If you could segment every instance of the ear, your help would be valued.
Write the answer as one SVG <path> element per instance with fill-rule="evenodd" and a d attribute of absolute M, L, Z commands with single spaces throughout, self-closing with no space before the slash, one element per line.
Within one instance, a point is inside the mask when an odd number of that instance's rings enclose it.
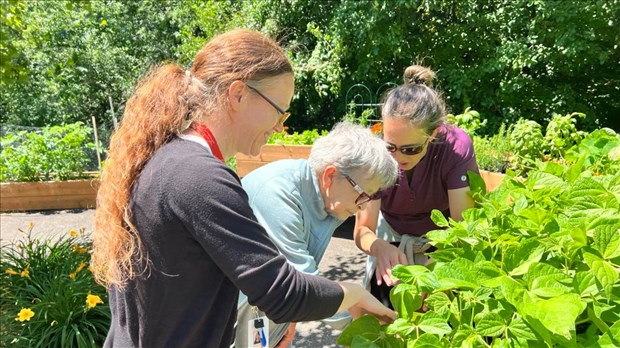
<path fill-rule="evenodd" d="M 336 166 L 330 165 L 324 169 L 322 176 L 323 187 L 326 189 L 330 188 L 337 174 Z"/>
<path fill-rule="evenodd" d="M 235 80 L 228 88 L 228 97 L 231 109 L 234 111 L 238 111 L 240 107 L 241 102 L 246 90 L 246 86 L 245 83 L 239 80 Z"/>

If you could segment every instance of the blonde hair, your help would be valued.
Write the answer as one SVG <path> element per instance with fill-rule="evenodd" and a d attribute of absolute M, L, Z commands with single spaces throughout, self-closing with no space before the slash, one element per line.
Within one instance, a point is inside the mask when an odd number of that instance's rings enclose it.
<path fill-rule="evenodd" d="M 95 279 L 102 285 L 124 287 L 128 281 L 136 276 L 136 266 L 146 261 L 141 248 L 140 236 L 132 222 L 129 200 L 132 187 L 140 172 L 151 156 L 177 133 L 183 131 L 193 121 L 207 122 L 215 110 L 226 107 L 227 90 L 234 81 L 258 80 L 292 72 L 292 66 L 286 55 L 277 43 L 261 34 L 250 30 L 237 29 L 214 37 L 198 52 L 190 69 L 186 72 L 176 64 L 166 64 L 155 67 L 137 84 L 133 96 L 128 100 L 120 126 L 111 137 L 110 146 L 104 169 L 101 175 L 101 185 L 98 191 L 93 240 L 93 251 L 91 262 Z"/>

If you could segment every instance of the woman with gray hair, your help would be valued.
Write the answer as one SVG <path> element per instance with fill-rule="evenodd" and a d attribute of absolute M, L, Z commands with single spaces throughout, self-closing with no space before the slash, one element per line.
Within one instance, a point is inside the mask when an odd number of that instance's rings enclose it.
<path fill-rule="evenodd" d="M 334 232 L 344 221 L 366 205 L 378 191 L 393 186 L 398 176 L 398 165 L 387 150 L 383 141 L 364 126 L 343 122 L 335 125 L 328 135 L 317 140 L 314 144 L 308 159 L 275 161 L 253 171 L 242 179 L 242 184 L 249 197 L 249 202 L 258 220 L 279 250 L 296 269 L 305 273 L 317 275 L 319 264 Z M 251 307 L 242 293 L 239 303 L 239 313 L 236 346 L 243 347 L 247 344 L 248 322 L 259 315 L 256 309 Z M 276 324 L 269 322 L 271 346 L 287 346 L 294 339 L 295 323 Z"/>

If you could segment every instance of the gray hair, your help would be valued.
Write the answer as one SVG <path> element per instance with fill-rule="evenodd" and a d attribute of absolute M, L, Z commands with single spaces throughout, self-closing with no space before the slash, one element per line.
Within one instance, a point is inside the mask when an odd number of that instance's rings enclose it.
<path fill-rule="evenodd" d="M 327 136 L 317 139 L 312 147 L 309 159 L 309 163 L 312 169 L 317 172 L 323 171 L 328 165 L 333 165 L 342 173 L 358 180 L 376 180 L 380 182 L 380 190 L 394 185 L 398 176 L 398 164 L 387 150 L 384 141 L 375 135 L 367 128 L 347 122 L 341 122 L 336 124 Z"/>

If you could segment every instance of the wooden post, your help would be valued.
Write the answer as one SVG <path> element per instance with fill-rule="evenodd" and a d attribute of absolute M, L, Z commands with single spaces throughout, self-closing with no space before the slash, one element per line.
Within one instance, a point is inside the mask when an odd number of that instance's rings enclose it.
<path fill-rule="evenodd" d="M 98 168 L 100 172 L 101 170 L 101 161 L 99 144 L 97 128 L 96 120 L 94 116 L 92 116 L 93 130 L 94 130 L 95 142 L 97 156 L 98 164 Z"/>

